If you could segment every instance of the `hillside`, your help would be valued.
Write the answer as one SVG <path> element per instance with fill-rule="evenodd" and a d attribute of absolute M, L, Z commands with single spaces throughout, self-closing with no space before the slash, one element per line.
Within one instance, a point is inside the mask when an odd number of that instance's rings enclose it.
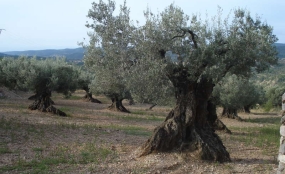
<path fill-rule="evenodd" d="M 37 50 L 19 51 L 15 51 L 3 52 L 2 54 L 10 55 L 14 55 L 18 56 L 22 55 L 29 56 L 46 57 L 48 57 L 63 56 L 67 58 L 67 60 L 82 60 L 83 58 L 84 53 L 84 49 L 82 48 L 77 48 L 73 49 L 55 49 Z"/>
<path fill-rule="evenodd" d="M 285 58 L 285 44 L 283 43 L 275 43 L 275 45 L 277 49 L 278 53 L 278 57 L 281 58 Z"/>
<path fill-rule="evenodd" d="M 4 53 L 0 53 L 0 58 L 7 57 L 11 57 L 11 56 L 15 58 L 19 56 L 5 54 Z"/>
<path fill-rule="evenodd" d="M 78 60 L 82 60 L 84 55 L 84 49 L 80 47 L 79 48 L 69 49 L 55 49 L 37 50 L 19 51 L 12 51 L 0 53 L 0 57 L 4 57 L 6 55 L 7 57 L 7 55 L 16 57 L 22 55 L 28 56 L 47 57 L 63 56 L 67 58 L 67 60 L 71 60 L 73 61 Z M 275 43 L 274 45 L 276 46 L 278 53 L 278 57 L 281 58 L 285 58 L 285 44 L 283 43 Z"/>

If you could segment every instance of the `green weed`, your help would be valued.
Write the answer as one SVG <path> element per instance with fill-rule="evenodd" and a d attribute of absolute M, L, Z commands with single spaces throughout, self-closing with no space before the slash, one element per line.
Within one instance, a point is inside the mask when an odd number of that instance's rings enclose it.
<path fill-rule="evenodd" d="M 59 146 L 47 156 L 45 158 L 41 155 L 36 155 L 36 159 L 30 161 L 26 161 L 20 158 L 19 154 L 19 159 L 17 163 L 11 166 L 6 166 L 0 167 L 0 172 L 4 172 L 16 170 L 19 171 L 28 171 L 28 173 L 50 173 L 55 166 L 62 164 L 75 164 L 73 165 L 82 164 L 87 164 L 92 163 L 99 164 L 104 162 L 109 159 L 116 157 L 116 153 L 105 147 L 98 147 L 94 141 L 93 143 L 81 144 L 77 144 L 71 147 L 69 146 Z M 32 150 L 40 153 L 44 150 L 37 147 Z"/>
<path fill-rule="evenodd" d="M 5 146 L 6 147 L 0 147 L 0 154 L 11 153 L 13 152 L 9 149 L 9 148 Z"/>
<path fill-rule="evenodd" d="M 105 126 L 103 127 L 117 130 L 120 130 L 129 135 L 144 136 L 149 136 L 151 135 L 151 131 L 150 131 L 145 128 L 140 127 L 136 126 L 124 126 L 113 125 L 109 126 Z"/>

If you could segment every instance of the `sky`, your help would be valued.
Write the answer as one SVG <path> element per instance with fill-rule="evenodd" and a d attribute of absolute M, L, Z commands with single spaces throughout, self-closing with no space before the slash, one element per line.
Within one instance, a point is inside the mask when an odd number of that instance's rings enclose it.
<path fill-rule="evenodd" d="M 48 49 L 56 49 L 75 48 L 80 47 L 77 42 L 88 41 L 87 31 L 91 31 L 85 27 L 88 11 L 92 7 L 91 2 L 99 2 L 99 0 L 0 0 L 0 29 L 3 29 L 0 35 L 0 52 L 11 51 L 37 50 Z M 281 0 L 127 0 L 127 6 L 130 7 L 131 17 L 134 21 L 138 20 L 142 25 L 144 20 L 143 12 L 148 6 L 154 13 L 163 11 L 166 7 L 172 3 L 182 8 L 185 13 L 189 15 L 199 13 L 202 15 L 207 13 L 210 17 L 216 14 L 219 5 L 223 10 L 224 14 L 228 14 L 231 9 L 239 8 L 245 8 L 250 11 L 253 16 L 258 15 L 265 21 L 274 28 L 273 32 L 279 39 L 278 43 L 285 43 L 285 23 L 284 19 L 285 13 L 285 1 Z M 124 0 L 115 0 L 117 6 L 124 2 Z"/>

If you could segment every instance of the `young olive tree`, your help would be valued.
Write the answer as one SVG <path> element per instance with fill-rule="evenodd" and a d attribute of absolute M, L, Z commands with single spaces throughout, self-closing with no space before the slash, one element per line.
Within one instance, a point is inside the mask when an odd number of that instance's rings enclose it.
<path fill-rule="evenodd" d="M 90 39 L 89 45 L 83 46 L 87 49 L 84 59 L 84 64 L 95 72 L 96 76 L 90 87 L 91 91 L 95 93 L 101 93 L 112 99 L 112 104 L 109 109 L 125 112 L 129 112 L 122 104 L 123 99 L 131 99 L 130 91 L 126 85 L 126 81 L 125 77 L 127 72 L 133 61 L 132 53 L 133 49 L 132 43 L 133 39 L 130 34 L 136 29 L 130 24 L 129 11 L 125 4 L 120 7 L 120 11 L 118 15 L 114 15 L 115 7 L 115 2 L 109 0 L 107 4 L 100 0 L 99 3 L 92 3 L 92 9 L 89 10 L 88 17 L 93 20 L 94 23 L 85 25 L 89 28 L 93 29 L 93 32 L 89 33 Z"/>
<path fill-rule="evenodd" d="M 216 118 L 216 111 L 214 106 L 210 99 L 215 85 L 227 74 L 235 74 L 238 76 L 251 76 L 252 71 L 261 71 L 269 67 L 269 65 L 276 63 L 277 58 L 276 50 L 271 45 L 278 40 L 272 33 L 273 28 L 265 23 L 261 22 L 259 18 L 253 19 L 248 11 L 241 9 L 234 10 L 234 15 L 230 18 L 222 19 L 221 11 L 210 20 L 202 21 L 198 15 L 187 16 L 182 10 L 172 4 L 159 14 L 155 16 L 148 8 L 145 13 L 146 23 L 139 27 L 128 27 L 127 34 L 124 38 L 132 38 L 126 41 L 125 45 L 131 45 L 131 51 L 124 55 L 124 61 L 120 61 L 119 56 L 110 56 L 108 62 L 116 62 L 116 67 L 123 67 L 126 63 L 126 59 L 134 58 L 135 65 L 127 67 L 129 72 L 143 70 L 137 74 L 147 75 L 151 78 L 155 78 L 158 85 L 161 79 L 157 74 L 162 74 L 167 77 L 175 89 L 176 102 L 176 106 L 169 114 L 163 123 L 156 128 L 153 134 L 141 148 L 141 155 L 146 155 L 155 152 L 171 151 L 175 149 L 195 151 L 200 159 L 224 162 L 225 161 L 230 161 L 230 157 L 221 140 L 215 132 L 212 126 Z M 106 4 L 101 1 L 98 4 L 94 3 L 92 7 L 102 7 L 101 10 L 94 10 L 101 18 L 101 24 L 94 23 L 94 29 L 100 31 L 100 28 L 105 28 L 104 32 L 111 36 L 104 41 L 102 38 L 91 37 L 91 42 L 97 41 L 102 43 L 101 56 L 101 60 L 97 60 L 89 61 L 90 64 L 102 64 L 98 67 L 104 67 L 105 55 L 110 54 L 104 48 L 105 43 L 112 43 L 116 33 L 121 33 L 119 29 L 120 23 L 105 20 L 111 10 L 112 12 L 115 6 L 113 0 Z M 165 54 L 169 51 L 178 56 L 176 61 Z M 109 25 L 117 25 L 117 27 L 113 27 L 113 34 L 107 30 Z M 113 73 L 113 68 L 105 69 L 104 74 L 108 74 Z M 122 49 L 111 47 L 117 50 L 118 53 L 129 49 Z M 127 16 L 129 23 L 127 26 L 133 25 Z M 148 81 L 145 82 L 145 87 L 149 87 Z M 121 14 L 125 8 L 121 8 Z M 154 71 L 148 71 L 155 67 Z M 96 17 L 96 22 L 100 19 Z M 129 80 L 125 77 L 123 80 Z"/>
<path fill-rule="evenodd" d="M 58 58 L 56 59 L 52 59 L 38 60 L 34 58 L 21 57 L 17 59 L 9 58 L 5 58 L 0 61 L 1 77 L 1 85 L 6 86 L 11 89 L 25 90 L 26 91 L 30 90 L 35 92 L 34 99 L 36 100 L 29 107 L 29 109 L 34 110 L 38 109 L 43 112 L 50 112 L 62 116 L 66 116 L 65 113 L 55 108 L 51 99 L 51 92 L 54 91 L 61 93 L 67 96 L 72 92 L 76 90 L 77 84 L 77 72 L 74 67 L 70 65 L 63 59 Z"/>

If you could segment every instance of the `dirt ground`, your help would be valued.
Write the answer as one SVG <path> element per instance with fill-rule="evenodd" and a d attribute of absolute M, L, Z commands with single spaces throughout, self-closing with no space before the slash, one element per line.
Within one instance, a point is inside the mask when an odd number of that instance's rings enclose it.
<path fill-rule="evenodd" d="M 119 113 L 107 110 L 108 100 L 102 97 L 96 98 L 102 100 L 104 104 L 99 104 L 89 103 L 79 99 L 83 94 L 81 90 L 73 95 L 79 98 L 71 99 L 65 99 L 59 95 L 55 95 L 54 100 L 57 108 L 61 109 L 67 113 L 69 117 L 61 117 L 37 111 L 31 111 L 26 108 L 33 102 L 27 99 L 30 93 L 11 92 L 4 89 L 0 89 L 0 93 L 6 95 L 0 99 L 0 149 L 6 149 L 6 153 L 0 153 L 0 173 L 37 173 L 37 171 L 44 171 L 44 173 L 149 173 L 165 173 L 180 174 L 189 173 L 205 174 L 252 173 L 276 173 L 276 169 L 278 165 L 276 158 L 278 150 L 278 147 L 267 147 L 267 153 L 264 152 L 264 148 L 257 147 L 250 144 L 239 141 L 232 137 L 245 135 L 243 130 L 255 127 L 264 127 L 268 123 L 239 122 L 235 120 L 223 118 L 221 119 L 228 128 L 234 128 L 231 135 L 221 132 L 218 133 L 231 156 L 231 162 L 223 163 L 216 163 L 204 161 L 200 161 L 195 158 L 195 154 L 175 152 L 151 154 L 144 157 L 136 157 L 139 151 L 139 147 L 146 141 L 154 128 L 161 123 L 171 109 L 172 108 L 156 106 L 151 111 L 146 110 L 150 105 L 144 104 L 129 105 L 125 103 L 127 109 L 131 110 L 132 114 Z M 103 148 L 108 149 L 109 154 L 104 160 L 99 159 L 82 162 L 62 162 L 50 164 L 48 169 L 39 169 L 35 170 L 32 165 L 21 165 L 25 167 L 19 167 L 20 162 L 26 164 L 31 161 L 45 159 L 53 155 L 57 152 L 68 154 L 75 154 L 89 144 L 93 144 L 97 148 Z M 244 119 L 265 118 L 280 117 L 275 113 L 266 113 L 257 112 L 249 114 L 238 113 Z M 2 169 L 10 166 L 11 169 Z M 62 150 L 64 147 L 66 151 Z"/>

